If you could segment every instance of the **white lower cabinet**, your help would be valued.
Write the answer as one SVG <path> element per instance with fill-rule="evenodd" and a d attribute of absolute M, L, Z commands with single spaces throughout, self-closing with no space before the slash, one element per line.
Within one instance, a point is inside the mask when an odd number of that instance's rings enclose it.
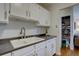
<path fill-rule="evenodd" d="M 36 51 L 36 55 L 39 56 L 50 56 L 54 55 L 54 54 L 56 51 L 56 41 L 55 43 L 56 39 L 57 38 L 52 38 L 54 39 L 50 39 L 44 42 L 43 42 L 36 44 L 36 49 L 35 47 Z"/>
<path fill-rule="evenodd" d="M 43 42 L 41 42 L 37 44 L 27 47 L 20 49 L 14 51 L 10 53 L 2 55 L 3 56 L 12 56 L 10 55 L 15 56 L 52 56 L 56 51 L 56 41 L 55 43 L 56 39 L 57 38 L 52 38 L 54 39 L 50 39 Z"/>
<path fill-rule="evenodd" d="M 8 54 L 1 55 L 4 56 L 11 56 L 11 53 L 6 53 Z"/>
<path fill-rule="evenodd" d="M 46 55 L 45 51 L 46 52 L 45 48 L 46 44 L 46 42 L 42 42 L 37 44 L 36 45 L 35 49 L 36 51 L 36 55 L 39 56 L 45 56 Z"/>
<path fill-rule="evenodd" d="M 55 40 L 56 39 L 49 39 L 51 40 L 47 40 L 46 43 L 46 54 L 47 56 L 51 56 L 56 52 L 56 48 L 55 43 L 56 45 Z"/>
<path fill-rule="evenodd" d="M 52 39 L 53 45 L 53 54 L 52 55 L 56 53 L 56 38 L 54 38 Z"/>
<path fill-rule="evenodd" d="M 35 56 L 35 52 L 34 51 L 30 51 L 26 53 L 21 56 Z"/>
<path fill-rule="evenodd" d="M 28 47 L 17 50 L 13 52 L 12 51 L 12 56 L 25 56 L 26 54 L 26 56 L 34 54 L 34 46 L 30 46 Z"/>

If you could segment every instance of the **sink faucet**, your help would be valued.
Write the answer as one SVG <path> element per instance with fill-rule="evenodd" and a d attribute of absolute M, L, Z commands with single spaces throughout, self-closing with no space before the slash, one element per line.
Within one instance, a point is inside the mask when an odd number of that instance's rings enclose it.
<path fill-rule="evenodd" d="M 24 35 L 21 37 L 23 38 L 27 37 L 25 35 L 25 27 L 22 27 L 21 30 L 20 34 Z"/>

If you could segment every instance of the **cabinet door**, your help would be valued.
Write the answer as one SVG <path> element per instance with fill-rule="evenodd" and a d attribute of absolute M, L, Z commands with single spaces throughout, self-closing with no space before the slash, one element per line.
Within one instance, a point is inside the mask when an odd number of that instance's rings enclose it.
<path fill-rule="evenodd" d="M 32 51 L 34 51 L 34 47 L 32 46 L 31 46 L 17 50 L 13 52 L 12 53 L 13 56 L 21 56 L 26 55 Z"/>
<path fill-rule="evenodd" d="M 48 51 L 46 51 L 48 56 L 52 56 L 55 52 L 55 46 L 56 48 L 54 39 L 51 39 L 46 42 L 47 43 L 47 47 L 46 50 Z"/>
<path fill-rule="evenodd" d="M 52 54 L 51 52 L 52 56 L 55 52 L 56 54 L 56 38 L 54 38 L 50 40 L 51 42 L 51 48 Z"/>
<path fill-rule="evenodd" d="M 45 56 L 46 55 L 45 52 L 45 47 L 42 47 L 37 50 L 36 51 L 36 55 L 39 56 Z"/>
<path fill-rule="evenodd" d="M 40 5 L 39 7 L 39 25 L 45 25 L 45 21 L 44 16 L 45 18 L 44 14 L 44 11 L 42 7 Z"/>
<path fill-rule="evenodd" d="M 1 22 L 6 23 L 4 22 L 8 21 L 7 16 L 7 4 L 5 3 L 0 3 L 0 24 Z"/>
<path fill-rule="evenodd" d="M 39 6 L 40 5 L 36 4 L 31 3 L 29 7 L 29 11 L 30 15 L 29 13 L 30 18 L 34 20 L 38 20 L 40 15 L 39 14 Z"/>
<path fill-rule="evenodd" d="M 0 3 L 0 21 L 6 20 L 5 19 L 4 14 L 5 16 L 5 9 L 4 11 L 5 4 L 4 3 Z"/>
<path fill-rule="evenodd" d="M 4 56 L 11 56 L 11 53 L 6 53 L 8 54 L 1 55 Z"/>
<path fill-rule="evenodd" d="M 37 25 L 48 26 L 49 26 L 50 17 L 48 16 L 50 16 L 48 11 L 42 7 L 40 5 L 39 8 L 39 24 Z"/>
<path fill-rule="evenodd" d="M 22 55 L 23 56 L 35 56 L 35 52 L 33 51 L 29 51 L 29 52 Z"/>
<path fill-rule="evenodd" d="M 56 53 L 56 39 L 58 38 L 54 38 L 52 39 L 53 45 L 53 54 Z"/>
<path fill-rule="evenodd" d="M 46 9 L 45 16 L 45 24 L 46 26 L 50 26 L 50 14 Z"/>
<path fill-rule="evenodd" d="M 18 16 L 23 17 L 29 16 L 28 15 L 28 4 L 18 3 L 12 3 L 10 9 L 10 15 Z"/>
<path fill-rule="evenodd" d="M 46 55 L 45 51 L 46 53 L 45 46 L 46 46 L 45 42 L 40 43 L 36 44 L 36 55 L 39 56 L 45 56 Z"/>
<path fill-rule="evenodd" d="M 53 48 L 52 44 L 53 45 L 50 39 L 49 41 L 48 39 L 47 44 L 46 50 L 48 51 L 46 51 L 47 53 L 46 52 L 47 56 L 51 56 L 52 54 Z"/>

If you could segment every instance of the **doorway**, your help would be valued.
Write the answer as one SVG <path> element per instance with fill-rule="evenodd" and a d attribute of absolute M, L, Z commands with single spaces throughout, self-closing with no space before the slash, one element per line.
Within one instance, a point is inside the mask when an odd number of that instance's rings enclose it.
<path fill-rule="evenodd" d="M 62 48 L 69 48 L 70 46 L 70 35 L 71 37 L 70 32 L 70 26 L 71 28 L 70 23 L 70 16 L 65 16 L 61 17 L 62 22 L 61 20 L 61 24 L 62 30 L 61 28 L 62 36 Z"/>

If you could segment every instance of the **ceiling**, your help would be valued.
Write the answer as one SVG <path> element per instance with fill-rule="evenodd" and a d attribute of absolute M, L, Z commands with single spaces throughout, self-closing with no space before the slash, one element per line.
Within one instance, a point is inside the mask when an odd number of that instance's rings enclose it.
<path fill-rule="evenodd" d="M 60 3 L 37 3 L 40 5 L 45 8 L 45 9 L 50 10 L 50 7 L 53 5 L 60 6 L 58 7 L 62 6 L 60 7 L 64 6 L 64 7 L 68 5 L 69 6 L 75 5 L 77 3 L 66 3 L 68 4 Z"/>
<path fill-rule="evenodd" d="M 50 10 L 49 9 L 50 5 L 52 4 L 50 3 L 37 3 L 46 9 Z"/>

